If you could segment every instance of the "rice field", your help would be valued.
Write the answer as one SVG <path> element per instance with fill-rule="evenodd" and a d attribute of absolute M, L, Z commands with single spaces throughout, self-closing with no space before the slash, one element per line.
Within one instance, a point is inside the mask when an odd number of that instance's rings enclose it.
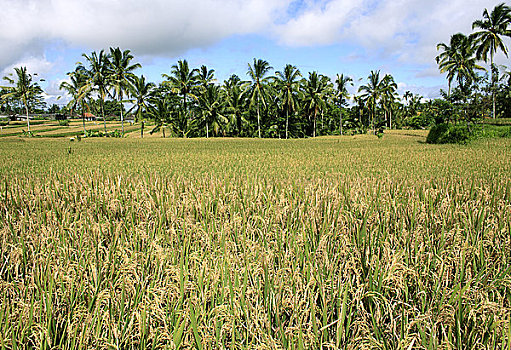
<path fill-rule="evenodd" d="M 46 120 L 37 120 L 31 122 L 31 130 L 35 136 L 45 138 L 66 137 L 70 137 L 83 134 L 83 124 L 81 120 L 74 119 L 69 121 L 69 126 L 61 126 L 58 121 Z M 15 122 L 10 122 L 8 125 L 0 127 L 0 138 L 21 136 L 27 129 L 26 121 L 19 121 Z M 86 130 L 95 131 L 104 131 L 104 126 L 103 121 L 86 121 L 85 126 Z M 140 129 L 140 125 L 125 122 L 124 124 L 126 133 L 131 133 L 136 134 L 136 131 Z M 122 124 L 118 121 L 107 121 L 107 131 L 121 130 Z"/>
<path fill-rule="evenodd" d="M 424 144 L 425 132 L 396 131 L 387 133 L 382 140 L 367 135 L 296 140 L 222 139 L 89 139 L 72 143 L 65 139 L 4 138 L 0 140 L 0 348 L 11 349 L 511 349 L 511 139 L 479 140 L 467 146 Z"/>

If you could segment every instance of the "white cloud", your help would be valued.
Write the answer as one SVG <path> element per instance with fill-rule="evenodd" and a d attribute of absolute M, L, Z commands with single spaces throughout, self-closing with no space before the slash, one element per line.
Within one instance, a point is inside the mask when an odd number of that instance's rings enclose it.
<path fill-rule="evenodd" d="M 491 9 L 502 0 L 451 0 L 447 2 L 443 0 L 385 0 L 376 2 L 368 0 L 331 0 L 328 1 L 309 3 L 307 8 L 294 18 L 283 24 L 277 25 L 276 32 L 281 42 L 290 45 L 309 45 L 347 43 L 364 46 L 370 55 L 377 57 L 382 55 L 396 57 L 402 61 L 423 64 L 433 64 L 436 54 L 436 46 L 439 42 L 448 41 L 451 35 L 458 32 L 470 33 L 472 21 L 481 18 L 484 7 Z"/>
<path fill-rule="evenodd" d="M 149 54 L 179 54 L 191 48 L 210 45 L 232 34 L 244 34 L 264 31 L 269 28 L 281 11 L 285 10 L 290 0 L 152 0 L 148 1 L 126 0 L 0 0 L 2 19 L 0 23 L 0 69 L 14 63 L 27 54 L 32 55 L 40 53 L 49 42 L 60 40 L 74 46 L 98 49 L 113 46 L 127 47 L 139 55 Z"/>

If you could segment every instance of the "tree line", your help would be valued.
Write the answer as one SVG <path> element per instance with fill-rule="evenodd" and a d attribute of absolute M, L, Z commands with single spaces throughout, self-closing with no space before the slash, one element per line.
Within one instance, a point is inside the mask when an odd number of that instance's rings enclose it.
<path fill-rule="evenodd" d="M 180 60 L 172 66 L 169 73 L 162 74 L 162 83 L 156 84 L 135 73 L 142 66 L 135 62 L 131 51 L 118 48 L 83 54 L 83 63 L 79 63 L 60 87 L 71 98 L 65 109 L 69 115 L 81 115 L 85 132 L 86 113 L 92 113 L 103 120 L 105 133 L 107 129 L 106 118 L 113 114 L 120 120 L 123 133 L 126 114 L 138 121 L 153 120 L 152 132 L 158 131 L 180 137 L 238 136 L 243 137 L 278 137 L 283 138 L 366 132 L 371 129 L 375 134 L 385 128 L 407 127 L 422 128 L 445 121 L 472 120 L 486 116 L 507 116 L 510 110 L 511 74 L 505 67 L 497 67 L 494 63 L 494 56 L 499 50 L 507 56 L 508 52 L 503 39 L 510 36 L 511 9 L 503 3 L 490 12 L 485 8 L 482 20 L 476 20 L 473 25 L 475 32 L 469 35 L 458 33 L 451 36 L 450 43 L 438 43 L 439 54 L 436 58 L 440 71 L 447 74 L 448 92 L 441 91 L 442 98 L 427 100 L 408 91 L 399 97 L 396 83 L 392 75 L 373 70 L 352 97 L 349 91 L 355 79 L 345 74 L 337 74 L 334 79 L 314 71 L 304 75 L 295 65 L 289 64 L 277 71 L 265 60 L 256 58 L 248 64 L 245 79 L 235 74 L 222 82 L 215 80 L 215 71 L 205 66 L 191 68 L 187 60 Z M 27 125 L 30 131 L 28 113 L 44 107 L 41 88 L 36 74 L 32 75 L 23 67 L 15 68 L 15 74 L 4 78 L 10 83 L 0 91 L 3 112 L 23 111 L 27 116 Z M 491 68 L 490 77 L 481 65 L 483 61 L 489 63 Z"/>

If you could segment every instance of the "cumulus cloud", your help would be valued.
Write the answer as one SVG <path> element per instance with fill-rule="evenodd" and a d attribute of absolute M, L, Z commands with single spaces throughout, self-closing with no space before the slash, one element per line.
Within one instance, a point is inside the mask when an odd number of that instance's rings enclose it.
<path fill-rule="evenodd" d="M 436 43 L 448 41 L 451 35 L 457 32 L 470 32 L 472 22 L 476 19 L 480 18 L 485 7 L 491 9 L 502 0 L 451 0 L 447 2 L 440 0 L 425 1 L 421 0 L 385 0 L 376 2 L 369 0 L 331 0 L 311 3 L 296 16 L 276 26 L 276 32 L 281 42 L 288 45 L 304 45 L 333 44 L 347 42 L 363 46 L 368 50 L 368 54 L 375 56 L 393 56 L 402 61 L 418 63 L 431 63 L 436 55 Z"/>
<path fill-rule="evenodd" d="M 27 67 L 27 71 L 30 73 L 35 72 L 41 77 L 45 75 L 52 70 L 55 66 L 54 62 L 50 62 L 44 55 L 40 57 L 31 56 L 33 57 L 27 57 L 23 60 L 19 61 L 15 64 L 8 65 L 4 69 L 0 71 L 0 74 L 2 77 L 10 74 L 14 74 L 14 67 L 24 66 Z"/>
<path fill-rule="evenodd" d="M 252 33 L 266 30 L 281 11 L 285 10 L 290 0 L 152 0 L 145 1 L 128 0 L 0 0 L 0 7 L 3 13 L 0 23 L 0 69 L 17 61 L 23 56 L 40 54 L 46 45 L 53 40 L 61 40 L 71 45 L 96 49 L 112 46 L 128 47 L 139 55 L 178 54 L 192 48 L 210 45 L 230 35 Z"/>
<path fill-rule="evenodd" d="M 349 43 L 363 45 L 373 55 L 393 55 L 405 61 L 414 60 L 420 63 L 430 62 L 436 54 L 435 45 L 441 41 L 448 41 L 451 34 L 460 31 L 469 31 L 473 20 L 480 17 L 483 7 L 491 8 L 502 0 L 434 0 L 428 1 L 414 0 L 195 0 L 0 0 L 2 19 L 0 23 L 0 70 L 24 57 L 40 55 L 48 44 L 58 39 L 72 46 L 98 49 L 113 46 L 127 47 L 139 55 L 178 55 L 189 49 L 211 45 L 220 40 L 234 34 L 262 33 L 273 37 L 282 44 L 294 46 L 308 46 Z"/>

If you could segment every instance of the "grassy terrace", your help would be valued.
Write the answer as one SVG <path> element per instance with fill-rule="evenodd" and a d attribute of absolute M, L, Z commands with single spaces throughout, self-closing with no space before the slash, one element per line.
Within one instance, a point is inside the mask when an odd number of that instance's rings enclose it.
<path fill-rule="evenodd" d="M 0 345 L 6 348 L 80 348 L 319 349 L 372 348 L 395 349 L 502 349 L 511 347 L 511 139 L 478 140 L 467 146 L 425 144 L 425 132 L 392 131 L 380 139 L 367 135 L 299 140 L 217 139 L 135 139 L 136 133 L 125 139 L 88 139 L 70 144 L 68 139 L 3 138 L 0 142 Z"/>

